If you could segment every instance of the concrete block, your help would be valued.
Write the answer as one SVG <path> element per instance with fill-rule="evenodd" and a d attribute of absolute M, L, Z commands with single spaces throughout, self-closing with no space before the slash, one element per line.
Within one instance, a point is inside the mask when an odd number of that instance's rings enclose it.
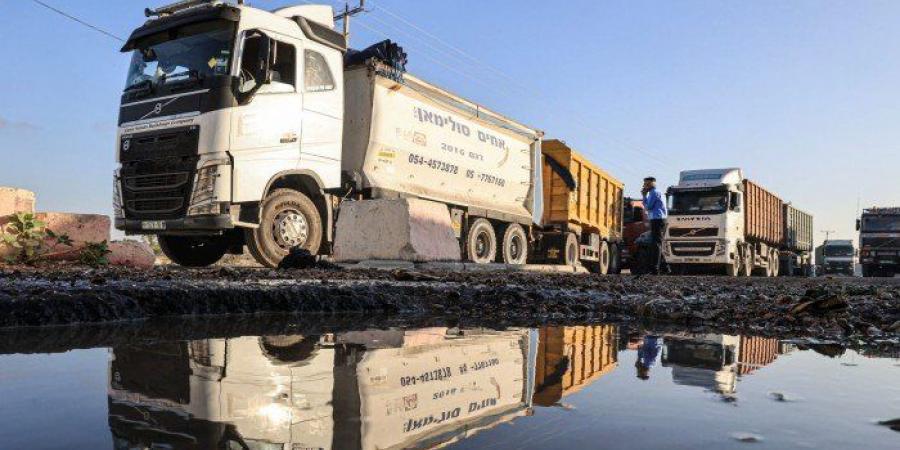
<path fill-rule="evenodd" d="M 69 259 L 77 256 L 78 250 L 85 247 L 87 243 L 109 242 L 110 236 L 111 222 L 108 216 L 103 215 L 50 212 L 41 212 L 36 214 L 36 218 L 45 222 L 47 227 L 58 235 L 67 235 L 72 241 L 73 247 L 58 246 L 52 250 L 54 254 L 59 253 L 55 258 L 59 259 Z"/>
<path fill-rule="evenodd" d="M 440 261 L 458 261 L 461 257 L 459 244 L 452 227 L 448 209 L 444 204 L 418 199 L 401 199 L 397 200 L 371 200 L 344 202 L 341 206 L 335 232 L 334 259 L 339 262 L 374 260 L 395 260 L 419 262 Z"/>
<path fill-rule="evenodd" d="M 20 212 L 26 212 L 33 213 L 35 209 L 35 194 L 31 191 L 10 187 L 0 187 L 0 216 L 5 216 Z"/>
<path fill-rule="evenodd" d="M 150 246 L 143 242 L 128 240 L 111 242 L 108 247 L 110 251 L 108 258 L 110 265 L 124 266 L 142 269 L 149 269 L 153 267 L 156 260 L 156 256 Z"/>

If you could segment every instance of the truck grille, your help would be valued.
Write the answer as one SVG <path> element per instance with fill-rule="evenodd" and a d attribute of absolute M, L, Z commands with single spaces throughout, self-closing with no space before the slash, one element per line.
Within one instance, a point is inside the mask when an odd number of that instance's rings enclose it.
<path fill-rule="evenodd" d="M 718 235 L 718 227 L 705 227 L 703 228 L 669 228 L 668 232 L 671 237 L 714 237 Z"/>
<path fill-rule="evenodd" d="M 198 158 L 199 127 L 192 127 L 172 129 L 122 136 L 120 157 L 122 166 L 120 173 L 123 205 L 126 219 L 139 220 L 166 220 L 183 218 L 189 205 Z"/>
<path fill-rule="evenodd" d="M 122 197 L 126 219 L 151 220 L 179 219 L 185 216 L 193 186 L 193 180 L 197 158 L 170 158 L 157 160 L 138 161 L 123 164 L 121 172 Z"/>
<path fill-rule="evenodd" d="M 882 249 L 895 248 L 900 248 L 900 238 L 892 238 L 888 237 L 884 238 L 872 238 L 864 237 L 862 240 L 862 247 L 868 247 L 874 250 Z"/>
<path fill-rule="evenodd" d="M 670 245 L 671 251 L 674 256 L 711 256 L 715 253 L 716 242 L 672 242 Z"/>

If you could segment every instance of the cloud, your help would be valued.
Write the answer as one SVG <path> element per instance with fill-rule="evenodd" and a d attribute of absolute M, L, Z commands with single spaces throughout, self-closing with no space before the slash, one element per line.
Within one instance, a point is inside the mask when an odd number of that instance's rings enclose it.
<path fill-rule="evenodd" d="M 6 130 L 33 131 L 41 128 L 37 125 L 32 123 L 21 121 L 10 121 L 1 116 L 0 117 L 0 131 Z"/>

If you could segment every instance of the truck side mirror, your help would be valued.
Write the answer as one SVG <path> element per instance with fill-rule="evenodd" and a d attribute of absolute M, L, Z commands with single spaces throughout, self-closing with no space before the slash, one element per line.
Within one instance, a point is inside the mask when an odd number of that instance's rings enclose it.
<path fill-rule="evenodd" d="M 736 211 L 740 211 L 741 204 L 740 199 L 740 194 L 735 192 L 730 192 L 729 195 L 730 200 L 730 204 L 729 206 L 731 210 Z"/>
<path fill-rule="evenodd" d="M 252 31 L 247 33 L 244 39 L 240 65 L 240 74 L 237 84 L 238 99 L 240 104 L 245 104 L 249 102 L 260 88 L 271 81 L 270 71 L 272 46 L 270 38 L 264 34 L 257 31 Z"/>
<path fill-rule="evenodd" d="M 856 221 L 856 229 L 858 232 L 861 228 L 861 221 L 862 220 L 858 219 Z"/>

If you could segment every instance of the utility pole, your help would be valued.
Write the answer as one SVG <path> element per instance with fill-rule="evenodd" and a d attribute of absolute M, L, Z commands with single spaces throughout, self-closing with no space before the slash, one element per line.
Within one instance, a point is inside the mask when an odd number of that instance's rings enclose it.
<path fill-rule="evenodd" d="M 353 16 L 366 11 L 365 8 L 365 0 L 359 0 L 359 5 L 353 8 L 350 8 L 349 4 L 345 3 L 344 11 L 338 14 L 334 18 L 335 21 L 341 20 L 343 24 L 343 34 L 346 40 L 349 42 L 350 32 L 350 18 Z"/>
<path fill-rule="evenodd" d="M 829 239 L 831 233 L 835 233 L 835 231 L 833 230 L 823 230 L 819 232 L 821 232 L 825 234 L 825 241 L 826 243 Z"/>

